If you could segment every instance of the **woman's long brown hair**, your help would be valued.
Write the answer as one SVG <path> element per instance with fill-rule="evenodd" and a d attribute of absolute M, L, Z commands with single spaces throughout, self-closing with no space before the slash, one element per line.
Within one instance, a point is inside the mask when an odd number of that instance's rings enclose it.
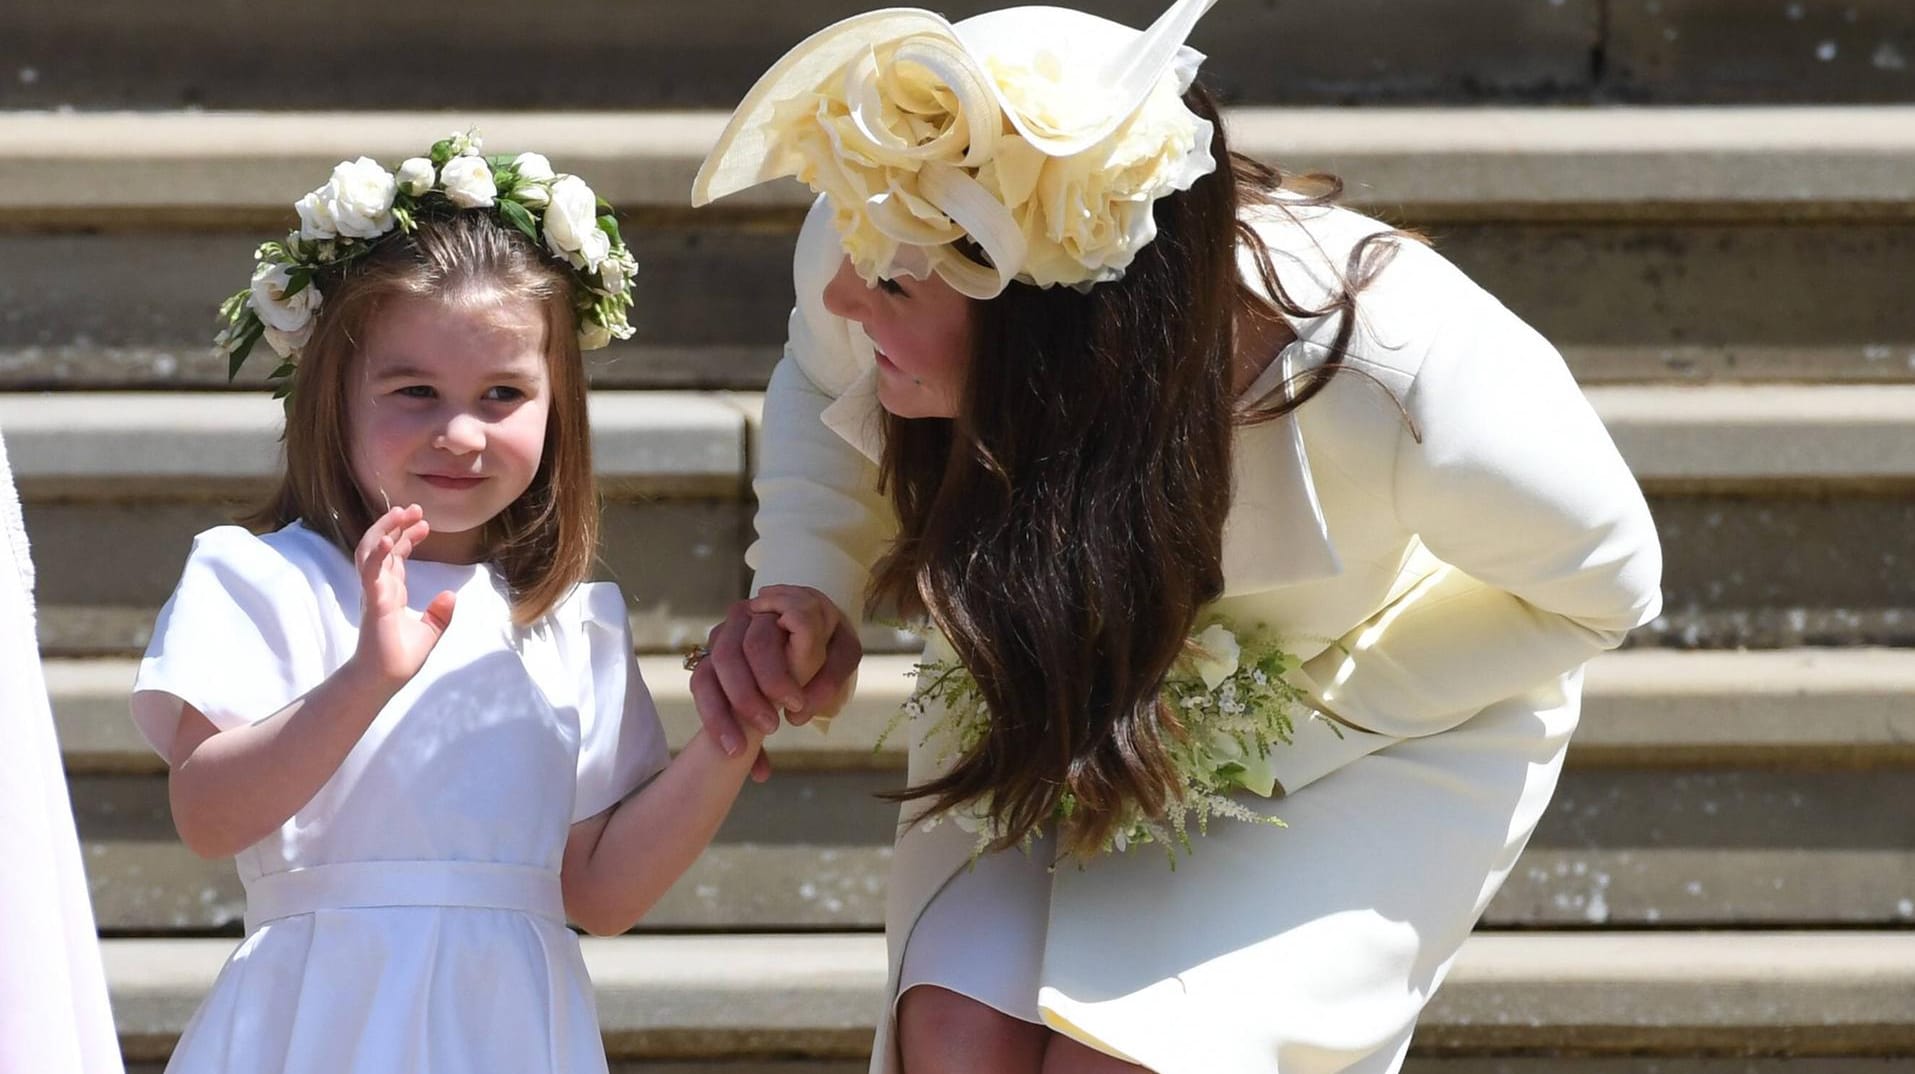
<path fill-rule="evenodd" d="M 1001 849 L 1045 824 L 1069 795 L 1071 822 L 1060 834 L 1064 851 L 1085 856 L 1105 845 L 1127 804 L 1158 818 L 1180 786 L 1168 748 L 1184 730 L 1158 695 L 1201 610 L 1223 593 L 1222 531 L 1232 501 L 1231 450 L 1236 425 L 1283 416 L 1322 390 L 1340 366 L 1354 325 L 1354 293 L 1381 265 L 1377 245 L 1365 243 L 1346 271 L 1349 286 L 1324 309 L 1305 309 L 1286 293 L 1249 222 L 1256 210 L 1329 203 L 1340 188 L 1322 177 L 1316 197 L 1277 199 L 1280 174 L 1228 151 L 1213 99 L 1194 86 L 1185 101 L 1218 126 L 1212 153 L 1230 164 L 1156 204 L 1157 238 L 1138 254 L 1122 279 L 1081 291 L 1014 284 L 997 298 L 973 304 L 973 353 L 960 413 L 953 419 L 886 419 L 881 478 L 900 522 L 898 537 L 875 569 L 868 602 L 930 620 L 975 678 L 991 714 L 988 730 L 946 773 L 891 796 L 937 812 L 987 795 Z M 1239 412 L 1232 395 L 1236 318 L 1342 316 L 1333 352 L 1322 366 Z M 1257 252 L 1260 290 L 1237 271 L 1239 245 Z"/>
<path fill-rule="evenodd" d="M 483 529 L 483 553 L 511 587 L 514 620 L 523 627 L 541 618 L 589 575 L 596 553 L 599 513 L 587 420 L 587 380 L 577 342 L 571 276 L 522 235 L 485 213 L 462 212 L 421 220 L 414 233 L 393 238 L 334 276 L 319 280 L 324 301 L 311 339 L 301 352 L 286 418 L 283 477 L 273 496 L 241 521 L 258 532 L 301 521 L 349 554 L 385 505 L 371 503 L 352 477 L 348 440 L 349 378 L 357 368 L 358 341 L 384 300 L 400 296 L 423 297 L 480 310 L 502 296 L 534 302 L 544 313 L 548 383 L 552 393 L 541 463 L 528 489 Z"/>

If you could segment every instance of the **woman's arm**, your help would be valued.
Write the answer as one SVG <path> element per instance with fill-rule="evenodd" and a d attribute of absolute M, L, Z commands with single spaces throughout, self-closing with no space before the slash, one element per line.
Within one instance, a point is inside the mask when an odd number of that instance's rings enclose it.
<path fill-rule="evenodd" d="M 642 918 L 709 845 L 747 777 L 763 735 L 747 731 L 746 748 L 733 756 L 720 749 L 707 732 L 694 737 L 662 773 L 608 810 L 572 825 L 564 853 L 561 874 L 565 907 L 569 918 L 596 936 L 626 932 Z"/>
<path fill-rule="evenodd" d="M 1538 334 L 1434 254 L 1418 248 L 1387 270 L 1420 269 L 1396 284 L 1440 287 L 1447 312 L 1420 365 L 1404 402 L 1420 439 L 1404 431 L 1396 455 L 1392 499 L 1400 522 L 1448 565 L 1305 665 L 1307 684 L 1335 716 L 1392 737 L 1430 734 L 1457 725 L 1487 705 L 1557 677 L 1611 647 L 1659 612 L 1661 556 L 1651 517 L 1636 482 L 1557 352 Z"/>
<path fill-rule="evenodd" d="M 822 198 L 805 221 L 794 256 L 795 301 L 785 355 L 775 368 L 764 399 L 762 440 L 756 460 L 757 538 L 745 555 L 755 574 L 753 593 L 776 584 L 819 590 L 843 615 L 820 672 L 807 682 L 794 676 L 785 659 L 785 641 L 772 616 L 753 612 L 747 601 L 737 602 L 707 640 L 712 654 L 694 674 L 691 685 L 708 732 L 728 751 L 742 747 L 741 723 L 749 721 L 765 732 L 776 727 L 778 707 L 785 707 L 798 722 L 836 710 L 850 695 L 860 654 L 856 633 L 869 571 L 896 525 L 878 489 L 876 464 L 823 422 L 824 412 L 862 375 L 849 325 L 823 308 L 823 289 L 844 256 Z"/>

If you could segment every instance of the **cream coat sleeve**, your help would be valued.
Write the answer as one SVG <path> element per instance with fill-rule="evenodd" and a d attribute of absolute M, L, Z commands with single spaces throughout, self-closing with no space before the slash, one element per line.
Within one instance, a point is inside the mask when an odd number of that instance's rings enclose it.
<path fill-rule="evenodd" d="M 826 311 L 821 294 L 843 257 L 822 198 L 805 221 L 794 258 L 795 302 L 786 350 L 767 387 L 754 488 L 758 504 L 755 520 L 757 539 L 746 552 L 747 564 L 754 569 L 753 592 L 770 584 L 806 585 L 821 590 L 854 619 L 861 615 L 870 568 L 896 528 L 890 510 L 877 490 L 877 470 L 874 462 L 822 421 L 825 409 L 867 374 L 858 361 L 850 324 Z"/>
<path fill-rule="evenodd" d="M 1443 296 L 1447 315 L 1432 337 L 1403 401 L 1420 439 L 1405 426 L 1396 452 L 1391 495 L 1398 520 L 1446 565 L 1305 665 L 1306 677 L 1328 711 L 1362 728 L 1401 738 L 1452 728 L 1493 702 L 1523 693 L 1580 666 L 1659 613 L 1661 556 L 1648 508 L 1629 470 L 1553 346 L 1437 255 L 1419 247 L 1401 263 L 1417 275 L 1398 284 L 1427 285 Z"/>

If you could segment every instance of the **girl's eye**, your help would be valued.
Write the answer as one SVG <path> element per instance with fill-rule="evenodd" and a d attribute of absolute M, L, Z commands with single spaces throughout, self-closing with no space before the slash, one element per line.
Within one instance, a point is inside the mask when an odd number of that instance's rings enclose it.
<path fill-rule="evenodd" d="M 497 386 L 488 390 L 485 396 L 488 401 L 501 402 L 515 402 L 526 398 L 526 393 L 519 388 L 508 386 Z"/>
<path fill-rule="evenodd" d="M 431 386 L 419 385 L 410 385 L 398 388 L 395 394 L 408 398 L 423 399 L 435 398 L 436 393 Z"/>
<path fill-rule="evenodd" d="M 903 287 L 895 280 L 881 277 L 878 281 L 877 285 L 879 289 L 889 294 L 902 296 L 905 292 Z"/>

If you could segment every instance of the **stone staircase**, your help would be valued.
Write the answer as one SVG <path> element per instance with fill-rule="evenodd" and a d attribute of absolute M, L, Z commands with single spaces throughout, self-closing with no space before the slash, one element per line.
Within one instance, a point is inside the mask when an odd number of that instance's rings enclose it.
<path fill-rule="evenodd" d="M 1556 803 L 1423 1022 L 1410 1074 L 1881 1074 L 1915 1068 L 1915 307 L 1915 53 L 1915 13 L 1900 0 L 1352 0 L 1338 5 L 1222 0 L 1196 40 L 1231 99 L 1236 145 L 1291 168 L 1339 171 L 1356 206 L 1414 226 L 1561 347 L 1648 492 L 1666 545 L 1666 615 L 1591 667 L 1585 719 Z M 216 301 L 243 283 L 254 243 L 288 226 L 291 204 L 344 155 L 395 161 L 456 126 L 479 126 L 493 149 L 537 147 L 619 205 L 641 266 L 635 340 L 594 356 L 596 454 L 608 499 L 603 573 L 627 588 L 643 663 L 676 743 L 696 724 L 674 652 L 745 590 L 758 393 L 782 343 L 800 191 L 776 187 L 694 213 L 684 193 L 729 104 L 784 46 L 858 6 L 844 0 L 684 5 L 581 0 L 535 18 L 506 3 L 341 4 L 244 14 L 229 4 L 17 1 L 0 14 L 0 416 L 35 542 L 44 653 L 125 1052 L 133 1070 L 156 1072 L 237 934 L 241 895 L 230 865 L 195 860 L 171 832 L 162 769 L 124 716 L 134 659 L 196 533 L 263 491 L 274 467 L 277 409 L 250 380 L 233 392 L 207 349 Z M 870 796 L 902 778 L 897 744 L 876 742 L 909 685 L 906 639 L 873 631 L 862 696 L 827 736 L 789 728 L 772 740 L 780 775 L 748 790 L 711 850 L 633 936 L 586 942 L 615 1069 L 677 1074 L 846 1074 L 861 1069 L 882 982 L 881 917 L 891 814 Z M 1158 0 L 1113 0 L 1098 10 L 1141 23 Z"/>

